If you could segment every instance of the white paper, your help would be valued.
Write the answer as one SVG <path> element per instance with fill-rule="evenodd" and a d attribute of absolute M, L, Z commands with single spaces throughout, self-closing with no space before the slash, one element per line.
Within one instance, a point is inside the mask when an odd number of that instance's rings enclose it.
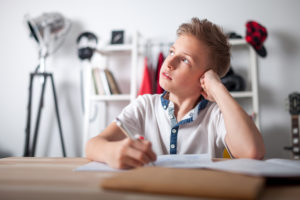
<path fill-rule="evenodd" d="M 300 160 L 296 160 L 282 159 L 270 159 L 265 162 L 272 163 L 283 165 L 289 167 L 295 168 L 299 170 L 300 172 Z"/>
<path fill-rule="evenodd" d="M 97 171 L 110 172 L 125 171 L 123 170 L 115 169 L 108 166 L 107 164 L 99 162 L 93 161 L 91 162 L 90 162 L 84 165 L 78 167 L 73 171 Z"/>
<path fill-rule="evenodd" d="M 231 160 L 220 161 L 209 164 L 206 167 L 210 169 L 220 170 L 225 171 L 244 174 L 250 175 L 270 177 L 300 177 L 300 161 L 291 160 L 283 159 L 272 159 L 264 161 L 251 159 L 229 159 Z"/>
<path fill-rule="evenodd" d="M 210 156 L 207 154 L 186 154 L 184 155 L 159 155 L 154 163 L 155 166 L 163 167 L 182 168 L 200 168 L 206 165 L 203 164 L 211 163 L 212 162 Z M 107 164 L 98 162 L 91 162 L 89 163 L 81 166 L 75 169 L 75 171 L 107 171 L 123 171 L 125 170 L 120 170 L 109 167 Z M 147 165 L 151 167 L 151 164 Z"/>
<path fill-rule="evenodd" d="M 184 154 L 182 155 L 162 155 L 158 156 L 157 161 L 153 164 L 155 164 L 155 166 L 163 167 L 178 168 L 201 168 L 205 166 L 209 163 L 212 163 L 211 157 L 207 154 Z"/>
<path fill-rule="evenodd" d="M 204 168 L 224 171 L 249 175 L 269 177 L 300 177 L 300 161 L 296 160 L 280 159 L 271 159 L 263 161 L 259 160 L 249 159 L 228 159 L 228 160 L 212 162 L 210 156 L 206 154 L 189 154 L 185 155 L 162 155 L 158 156 L 157 161 L 153 163 L 158 167 L 179 168 Z M 103 163 L 97 162 L 91 162 L 87 164 L 79 167 L 74 171 L 95 171 L 112 172 L 116 172 L 127 171 L 125 170 L 120 170 L 112 168 L 107 165 Z"/>

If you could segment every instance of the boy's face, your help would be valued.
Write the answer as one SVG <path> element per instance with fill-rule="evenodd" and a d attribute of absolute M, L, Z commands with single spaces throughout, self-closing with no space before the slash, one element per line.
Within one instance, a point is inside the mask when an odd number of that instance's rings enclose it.
<path fill-rule="evenodd" d="M 200 78 L 208 68 L 209 50 L 207 46 L 203 42 L 199 40 L 194 36 L 187 34 L 179 36 L 171 48 L 169 54 L 165 60 L 163 64 L 160 72 L 160 76 L 159 83 L 162 88 L 171 93 L 178 95 L 184 95 L 185 97 L 198 95 L 199 97 L 201 93 Z"/>

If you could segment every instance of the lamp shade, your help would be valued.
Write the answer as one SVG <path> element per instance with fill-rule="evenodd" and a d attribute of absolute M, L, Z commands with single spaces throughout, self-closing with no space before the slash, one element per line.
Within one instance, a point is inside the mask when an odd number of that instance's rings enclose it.
<path fill-rule="evenodd" d="M 44 52 L 42 56 L 45 56 L 57 50 L 62 43 L 71 26 L 71 22 L 65 18 L 59 13 L 54 12 L 52 13 L 45 13 L 35 18 L 30 18 L 27 14 L 26 19 L 26 20 L 30 33 L 39 45 L 42 50 Z"/>

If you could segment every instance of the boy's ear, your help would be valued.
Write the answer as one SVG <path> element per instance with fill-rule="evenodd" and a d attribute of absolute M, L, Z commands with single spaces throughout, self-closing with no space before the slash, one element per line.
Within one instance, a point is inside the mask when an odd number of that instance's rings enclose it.
<path fill-rule="evenodd" d="M 198 81 L 197 86 L 198 86 L 200 90 L 202 90 L 201 81 L 202 76 L 201 76 Z"/>

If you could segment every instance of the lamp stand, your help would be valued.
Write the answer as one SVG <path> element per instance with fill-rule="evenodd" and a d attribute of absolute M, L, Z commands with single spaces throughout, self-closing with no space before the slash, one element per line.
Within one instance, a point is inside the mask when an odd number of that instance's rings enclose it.
<path fill-rule="evenodd" d="M 24 157 L 33 157 L 35 156 L 35 152 L 39 126 L 44 99 L 45 88 L 46 86 L 47 79 L 49 76 L 51 80 L 54 99 L 55 105 L 56 114 L 59 130 L 62 149 L 63 156 L 66 157 L 66 154 L 62 130 L 60 119 L 58 106 L 57 101 L 56 92 L 54 83 L 53 74 L 52 73 L 40 72 L 35 71 L 34 73 L 30 73 L 29 95 L 28 105 L 27 110 L 28 108 L 27 119 L 26 128 L 25 132 L 26 136 L 25 140 Z M 43 81 L 42 86 L 40 97 L 38 111 L 36 120 L 34 133 L 33 138 L 32 146 L 30 148 L 30 132 L 31 118 L 32 96 L 32 89 L 33 81 L 35 76 L 41 76 L 43 77 Z"/>

